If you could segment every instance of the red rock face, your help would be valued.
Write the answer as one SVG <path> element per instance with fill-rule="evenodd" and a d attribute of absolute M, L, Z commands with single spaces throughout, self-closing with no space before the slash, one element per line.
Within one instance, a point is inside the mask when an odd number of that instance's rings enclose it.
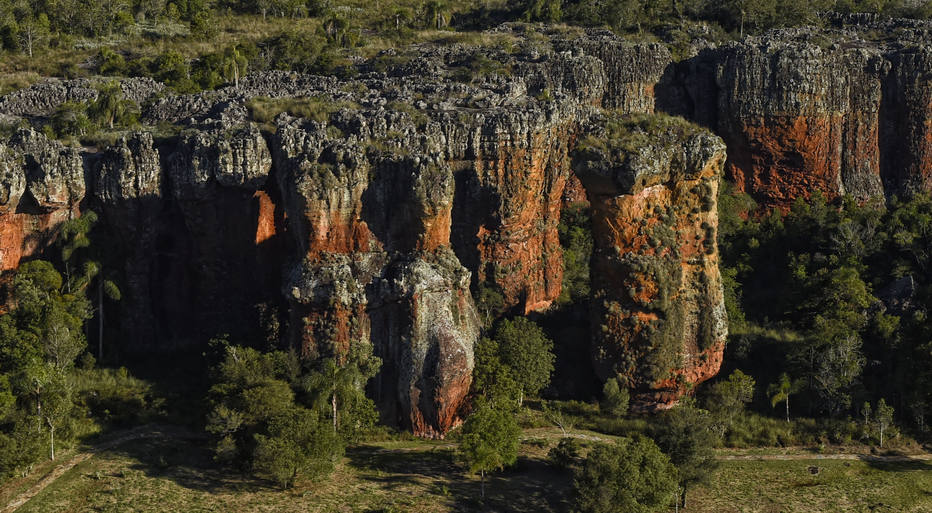
<path fill-rule="evenodd" d="M 506 307 L 516 306 L 524 313 L 546 309 L 559 296 L 562 279 L 562 253 L 557 229 L 566 180 L 569 175 L 568 151 L 575 142 L 575 124 L 565 123 L 545 126 L 506 140 L 493 140 L 480 146 L 497 148 L 496 153 L 480 153 L 469 167 L 481 189 L 487 191 L 488 208 L 483 210 L 481 198 L 471 198 L 478 203 L 466 207 L 474 213 L 492 212 L 491 216 L 477 222 L 478 226 L 462 226 L 457 229 L 467 234 L 474 229 L 476 261 L 466 264 L 475 268 L 477 281 L 495 286 L 503 294 Z"/>
<path fill-rule="evenodd" d="M 697 384 L 714 376 L 720 368 L 727 330 L 716 243 L 718 182 L 725 159 L 724 145 L 714 136 L 695 128 L 682 129 L 670 124 L 646 135 L 650 151 L 629 152 L 626 135 L 616 141 L 609 136 L 605 145 L 583 146 L 574 156 L 574 169 L 587 190 L 592 210 L 594 249 L 592 268 L 592 289 L 593 363 L 601 379 L 617 377 L 634 392 L 635 408 L 652 409 L 668 407 Z"/>
<path fill-rule="evenodd" d="M 877 49 L 868 51 L 847 48 L 825 49 L 811 43 L 771 41 L 758 47 L 757 39 L 751 38 L 745 43 L 721 50 L 715 55 L 718 103 L 716 129 L 728 146 L 727 175 L 765 206 L 787 207 L 797 198 L 808 198 L 814 191 L 821 191 L 828 199 L 847 194 L 861 201 L 884 197 L 881 167 L 881 107 L 885 75 L 891 66 Z M 697 92 L 693 94 L 707 94 L 711 91 Z"/>
<path fill-rule="evenodd" d="M 805 198 L 815 191 L 823 191 L 829 199 L 835 197 L 844 191 L 841 174 L 843 160 L 842 147 L 844 118 L 838 116 L 810 117 L 803 116 L 788 118 L 773 117 L 769 118 L 742 120 L 737 133 L 729 142 L 728 174 L 735 182 L 739 190 L 747 191 L 758 197 L 764 196 L 768 204 L 787 207 L 797 198 Z M 848 159 L 860 159 L 879 176 L 878 156 L 875 145 L 866 145 L 861 152 L 850 152 Z M 875 142 L 877 134 L 875 125 L 871 131 Z"/>
<path fill-rule="evenodd" d="M 44 250 L 54 240 L 56 233 L 56 228 L 63 222 L 69 219 L 81 216 L 76 204 L 73 208 L 66 208 L 46 213 L 29 214 L 25 213 L 6 213 L 0 214 L 0 273 L 16 270 L 23 259 L 31 258 Z"/>

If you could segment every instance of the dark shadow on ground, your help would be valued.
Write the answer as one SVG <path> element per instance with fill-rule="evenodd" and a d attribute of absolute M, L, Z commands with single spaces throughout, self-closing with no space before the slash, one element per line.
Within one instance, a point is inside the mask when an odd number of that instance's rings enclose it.
<path fill-rule="evenodd" d="M 556 469 L 543 460 L 521 457 L 514 466 L 504 471 L 487 474 L 485 499 L 480 501 L 480 483 L 467 475 L 466 469 L 456 461 L 453 449 L 411 450 L 400 449 L 392 450 L 369 446 L 350 448 L 347 453 L 351 466 L 360 470 L 359 479 L 378 484 L 382 489 L 392 491 L 415 482 L 430 483 L 429 487 L 439 503 L 443 503 L 457 511 L 516 512 L 569 512 L 568 492 L 571 480 L 569 475 Z"/>
<path fill-rule="evenodd" d="M 932 472 L 932 461 L 915 459 L 908 459 L 904 461 L 884 461 L 872 456 L 865 455 L 858 457 L 872 468 L 879 470 L 890 472 L 914 472 L 919 471 Z"/>
<path fill-rule="evenodd" d="M 227 491 L 238 492 L 252 492 L 268 489 L 276 489 L 272 483 L 225 468 L 213 460 L 212 453 L 203 440 L 170 438 L 172 439 L 140 439 L 128 441 L 105 452 L 130 458 L 136 462 L 129 468 L 134 471 L 141 471 L 147 476 L 171 481 L 186 488 L 214 493 Z"/>

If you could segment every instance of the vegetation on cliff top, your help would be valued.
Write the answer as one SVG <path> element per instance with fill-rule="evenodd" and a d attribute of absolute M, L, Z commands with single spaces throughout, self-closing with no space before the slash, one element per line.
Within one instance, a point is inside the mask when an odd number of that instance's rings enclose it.
<path fill-rule="evenodd" d="M 0 5 L 0 94 L 29 84 L 43 76 L 74 77 L 95 74 L 110 76 L 149 76 L 168 84 L 177 91 L 188 92 L 236 82 L 246 72 L 277 69 L 326 74 L 350 72 L 351 56 L 368 57 L 385 48 L 416 41 L 449 40 L 453 31 L 467 32 L 491 27 L 509 21 L 557 22 L 590 27 L 606 27 L 634 39 L 659 38 L 674 46 L 674 54 L 696 37 L 719 39 L 760 32 L 775 27 L 821 24 L 824 11 L 877 13 L 887 16 L 927 18 L 932 14 L 932 2 L 907 2 L 902 0 L 825 2 L 732 0 L 726 2 L 653 0 L 648 2 L 579 0 L 499 0 L 478 5 L 466 1 L 402 0 L 374 3 L 356 1 L 286 0 L 178 0 L 173 2 L 101 1 L 21 2 L 17 0 L 1 0 Z"/>

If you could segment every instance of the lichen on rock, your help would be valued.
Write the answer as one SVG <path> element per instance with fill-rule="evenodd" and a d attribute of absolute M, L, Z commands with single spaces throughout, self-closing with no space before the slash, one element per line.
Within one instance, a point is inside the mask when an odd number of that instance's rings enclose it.
<path fill-rule="evenodd" d="M 581 141 L 573 155 L 573 169 L 585 187 L 592 209 L 594 239 L 591 320 L 594 327 L 592 353 L 595 368 L 602 379 L 620 377 L 625 385 L 634 390 L 638 405 L 646 408 L 667 407 L 692 386 L 715 375 L 721 363 L 727 329 L 715 238 L 717 224 L 716 197 L 725 157 L 724 143 L 707 131 L 682 120 L 659 115 L 627 118 L 609 114 L 593 127 L 592 135 Z"/>

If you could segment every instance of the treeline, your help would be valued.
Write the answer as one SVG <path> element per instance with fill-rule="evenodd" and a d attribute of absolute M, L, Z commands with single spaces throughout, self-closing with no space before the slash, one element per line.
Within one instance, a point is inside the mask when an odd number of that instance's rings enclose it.
<path fill-rule="evenodd" d="M 101 38 L 130 33 L 139 33 L 144 26 L 156 27 L 159 22 L 168 30 L 173 25 L 183 24 L 187 32 L 206 37 L 216 34 L 216 30 L 212 27 L 213 4 L 208 0 L 177 0 L 172 2 L 132 0 L 46 0 L 42 1 L 2 0 L 0 4 L 0 46 L 7 51 L 20 51 L 32 56 L 37 49 L 48 47 L 71 47 L 77 38 Z"/>

